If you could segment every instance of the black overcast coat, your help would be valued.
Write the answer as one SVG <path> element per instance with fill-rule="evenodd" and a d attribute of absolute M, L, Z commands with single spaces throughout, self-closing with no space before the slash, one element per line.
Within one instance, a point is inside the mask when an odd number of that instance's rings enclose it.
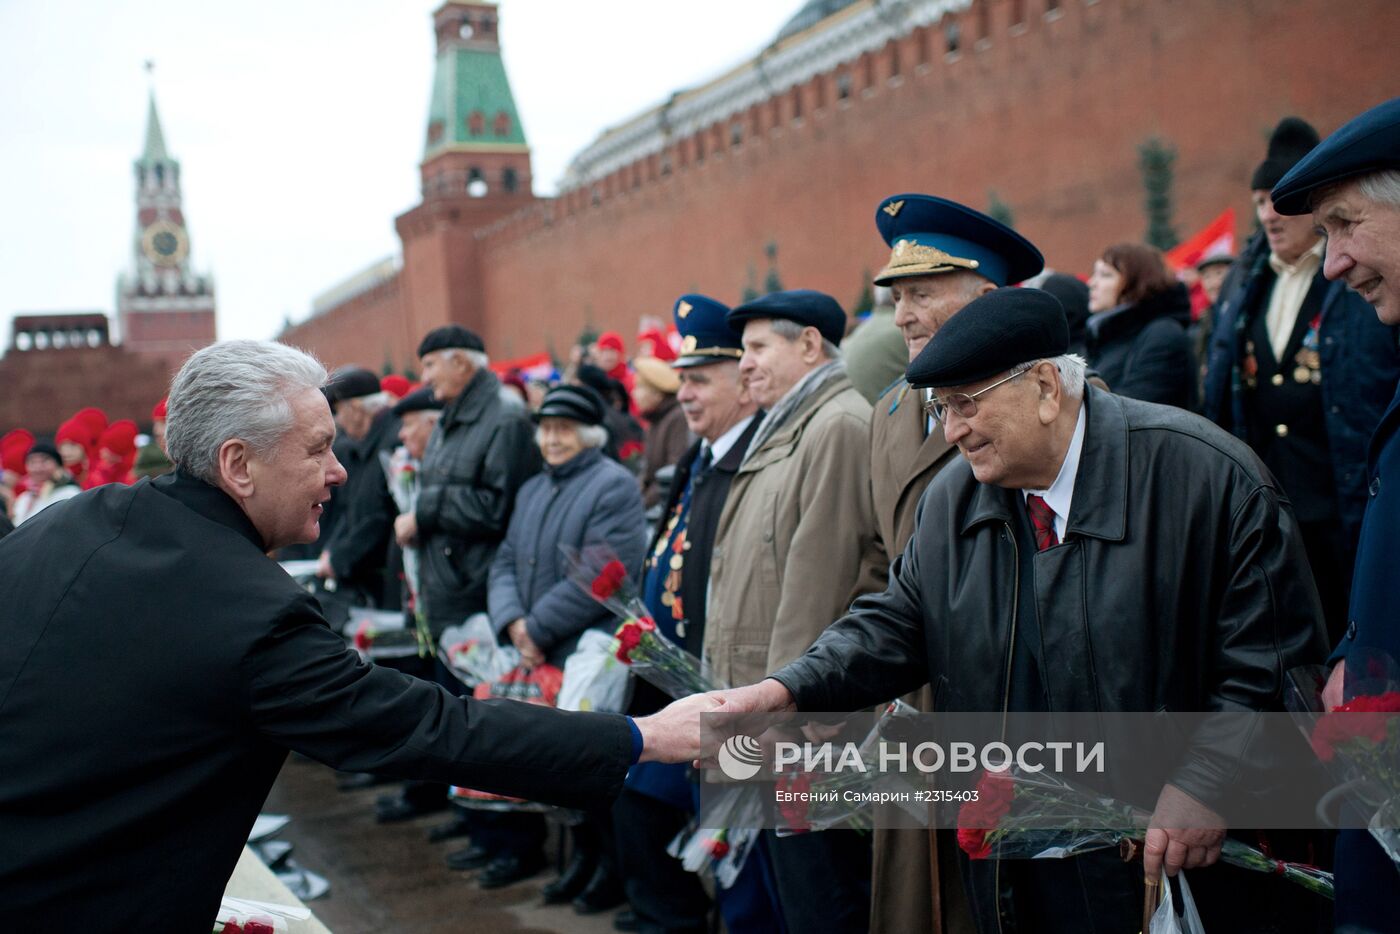
<path fill-rule="evenodd" d="M 1086 332 L 1088 362 L 1114 393 L 1131 398 L 1194 409 L 1197 401 L 1195 356 L 1186 329 L 1190 324 L 1190 300 L 1184 285 L 1177 284 L 1165 291 L 1148 296 L 1138 303 L 1090 317 Z"/>
<path fill-rule="evenodd" d="M 338 585 L 342 588 L 353 588 L 371 599 L 376 606 L 383 606 L 387 595 L 397 591 L 398 583 L 385 580 L 394 520 L 398 511 L 389 489 L 386 474 L 380 461 L 380 452 L 392 453 L 396 446 L 400 420 L 386 409 L 377 413 L 365 437 L 357 440 L 347 438 L 342 462 L 347 472 L 347 479 L 337 498 L 337 508 L 342 511 L 341 519 L 327 546 Z"/>
<path fill-rule="evenodd" d="M 289 748 L 335 767 L 433 780 L 577 807 L 599 804 L 619 790 L 631 756 L 631 730 L 622 716 L 565 713 L 533 705 L 460 699 L 431 683 L 363 662 L 323 621 L 316 602 L 268 557 L 253 525 L 224 492 L 180 472 L 130 486 L 108 485 L 52 507 L 0 542 L 0 925 L 6 930 L 45 932 L 140 930 L 202 934 L 210 929 L 223 889 Z"/>

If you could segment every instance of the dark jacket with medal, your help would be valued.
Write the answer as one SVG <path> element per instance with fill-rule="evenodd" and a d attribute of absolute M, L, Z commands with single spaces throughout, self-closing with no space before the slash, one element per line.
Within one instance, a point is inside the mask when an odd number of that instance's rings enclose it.
<path fill-rule="evenodd" d="M 1281 359 L 1274 359 L 1263 318 L 1276 277 L 1270 265 L 1268 243 L 1260 233 L 1250 243 L 1222 289 L 1206 380 L 1204 415 L 1251 444 L 1279 480 L 1302 522 L 1338 518 L 1347 542 L 1356 542 L 1367 497 L 1366 447 L 1400 380 L 1400 351 L 1396 328 L 1381 324 L 1373 308 L 1341 282 L 1328 282 L 1319 270 L 1309 289 Z"/>
<path fill-rule="evenodd" d="M 52 932 L 141 929 L 166 932 L 207 932 L 254 821 L 290 749 L 337 768 L 457 784 L 574 807 L 595 806 L 619 790 L 631 758 L 631 732 L 623 716 L 568 713 L 522 703 L 460 699 L 435 684 L 363 662 L 325 622 L 317 602 L 271 559 L 253 525 L 228 495 L 184 472 L 129 486 L 109 485 L 49 508 L 0 543 L 0 827 L 0 898 L 7 930 Z"/>

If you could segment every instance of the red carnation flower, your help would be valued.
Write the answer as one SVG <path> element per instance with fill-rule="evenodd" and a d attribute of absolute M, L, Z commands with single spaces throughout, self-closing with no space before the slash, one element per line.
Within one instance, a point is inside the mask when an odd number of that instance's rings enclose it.
<path fill-rule="evenodd" d="M 618 630 L 616 635 L 619 642 L 619 646 L 616 653 L 616 657 L 625 664 L 631 664 L 630 654 L 632 650 L 636 648 L 641 641 L 642 629 L 634 622 L 629 621 Z"/>
<path fill-rule="evenodd" d="M 1379 695 L 1361 695 L 1320 718 L 1310 738 L 1310 743 L 1317 756 L 1326 763 L 1334 759 L 1337 746 L 1356 740 L 1365 740 L 1372 744 L 1379 744 L 1387 741 L 1391 713 L 1400 712 L 1400 691 L 1392 691 Z"/>
<path fill-rule="evenodd" d="M 991 853 L 991 846 L 986 839 L 989 830 L 981 828 L 964 828 L 960 827 L 957 832 L 957 838 L 960 848 L 967 854 L 970 859 L 979 860 L 988 858 Z"/>
<path fill-rule="evenodd" d="M 627 578 L 627 572 L 625 566 L 619 561 L 615 559 L 606 564 L 591 584 L 591 590 L 594 596 L 601 600 L 607 599 L 613 596 Z"/>
<path fill-rule="evenodd" d="M 650 616 L 642 616 L 637 619 L 636 623 L 643 632 L 650 632 L 656 630 L 656 623 Z"/>

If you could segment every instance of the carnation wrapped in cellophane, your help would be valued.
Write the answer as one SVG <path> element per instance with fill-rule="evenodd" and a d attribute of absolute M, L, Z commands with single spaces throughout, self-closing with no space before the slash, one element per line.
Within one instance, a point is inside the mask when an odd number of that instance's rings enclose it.
<path fill-rule="evenodd" d="M 614 634 L 614 654 L 636 674 L 671 697 L 680 698 L 694 694 L 724 689 L 728 686 L 715 677 L 703 661 L 676 644 L 659 631 L 643 602 L 626 568 L 609 546 L 600 543 L 588 545 L 580 550 L 564 545 L 559 546 L 568 566 L 568 577 L 577 586 L 615 614 L 620 622 Z"/>
<path fill-rule="evenodd" d="M 1104 848 L 1121 848 L 1126 858 L 1138 853 L 1152 815 L 1120 801 L 1082 788 L 1047 772 L 1031 773 L 1015 767 L 999 771 L 985 770 L 976 786 L 976 799 L 963 804 L 959 811 L 957 837 L 960 848 L 972 859 L 1064 858 Z M 1278 860 L 1243 842 L 1226 836 L 1221 853 L 1222 861 L 1246 869 L 1278 875 L 1324 897 L 1333 898 L 1333 874 L 1309 865 Z"/>

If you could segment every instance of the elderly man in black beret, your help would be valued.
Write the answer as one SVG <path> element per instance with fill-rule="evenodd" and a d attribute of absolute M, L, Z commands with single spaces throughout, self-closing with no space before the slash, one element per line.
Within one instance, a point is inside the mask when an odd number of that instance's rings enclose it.
<path fill-rule="evenodd" d="M 755 403 L 767 411 L 730 486 L 717 527 L 711 560 L 704 652 L 718 677 L 731 684 L 746 684 L 803 654 L 829 621 L 841 615 L 854 596 L 879 588 L 879 580 L 869 573 L 878 551 L 869 476 L 870 406 L 847 378 L 838 346 L 845 332 L 846 315 L 834 299 L 820 292 L 801 290 L 770 294 L 730 310 L 726 321 L 743 339 L 740 372 Z M 862 930 L 868 922 L 869 843 L 848 830 L 769 839 L 780 903 L 790 930 Z"/>
<path fill-rule="evenodd" d="M 1084 362 L 1067 352 L 1068 328 L 1059 302 L 1039 289 L 999 289 L 973 301 L 945 323 L 908 369 L 910 384 L 934 389 L 928 408 L 964 459 L 938 473 L 922 499 L 914 533 L 881 594 L 863 597 L 802 656 L 757 685 L 725 694 L 738 707 L 835 711 L 864 709 L 931 681 L 937 710 L 950 712 L 1193 711 L 1274 709 L 1281 701 L 1283 672 L 1318 659 L 1324 650 L 1318 603 L 1291 508 L 1250 449 L 1205 420 L 1179 409 L 1122 398 L 1085 384 Z M 961 862 L 978 930 L 1060 932 L 1139 930 L 1144 872 L 1113 853 L 1058 860 Z M 1225 834 L 1210 807 L 1221 791 L 1213 774 L 1187 766 L 1161 791 L 1157 813 L 1178 815 L 1172 829 L 1151 829 L 1144 849 L 1148 878 L 1215 862 Z M 1211 891 L 1245 892 L 1241 871 L 1223 866 L 1192 876 L 1199 900 L 1217 906 Z M 1227 917 L 1221 930 L 1248 930 Z"/>
<path fill-rule="evenodd" d="M 1400 326 L 1400 97 L 1366 111 L 1338 129 L 1285 175 L 1271 194 L 1277 210 L 1284 215 L 1308 214 L 1327 236 L 1323 273 L 1328 279 L 1344 283 L 1373 307 L 1381 325 Z M 1367 683 L 1370 671 L 1385 671 L 1400 660 L 1400 577 L 1394 570 L 1395 529 L 1400 525 L 1400 396 L 1395 395 L 1371 438 L 1365 472 L 1367 499 L 1353 578 L 1347 627 L 1331 658 L 1336 664 L 1323 699 L 1331 707 L 1360 695 L 1386 690 L 1383 678 Z M 1343 830 L 1338 840 L 1336 920 L 1338 932 L 1395 931 L 1400 913 L 1394 867 L 1379 845 L 1362 830 Z"/>
<path fill-rule="evenodd" d="M 474 614 L 487 611 L 488 570 L 507 529 L 517 489 L 541 468 L 541 459 L 533 438 L 534 430 L 524 407 L 502 395 L 500 382 L 491 371 L 483 340 L 461 325 L 446 325 L 428 332 L 418 348 L 423 380 L 445 407 L 429 439 L 419 474 L 420 490 L 415 511 L 398 516 L 393 526 L 400 546 L 419 549 L 423 611 L 434 636 Z M 438 788 L 412 789 L 404 795 L 379 800 L 380 821 L 404 820 L 447 806 Z M 451 686 L 450 675 L 442 674 L 443 683 Z"/>

